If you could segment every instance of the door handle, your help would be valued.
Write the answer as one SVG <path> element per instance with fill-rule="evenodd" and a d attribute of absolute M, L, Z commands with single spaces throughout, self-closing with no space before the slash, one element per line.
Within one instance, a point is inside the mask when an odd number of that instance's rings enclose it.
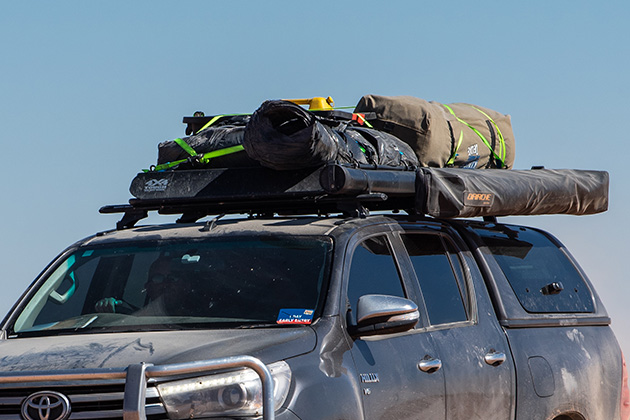
<path fill-rule="evenodd" d="M 418 364 L 418 368 L 422 371 L 430 374 L 435 372 L 441 368 L 442 367 L 442 363 L 440 359 L 432 358 L 428 356 L 424 358 L 426 359 L 421 360 Z"/>
<path fill-rule="evenodd" d="M 495 367 L 500 365 L 504 362 L 506 361 L 506 357 L 505 353 L 501 352 L 498 352 L 494 350 L 492 350 L 484 356 L 484 360 L 488 365 L 495 366 Z"/>

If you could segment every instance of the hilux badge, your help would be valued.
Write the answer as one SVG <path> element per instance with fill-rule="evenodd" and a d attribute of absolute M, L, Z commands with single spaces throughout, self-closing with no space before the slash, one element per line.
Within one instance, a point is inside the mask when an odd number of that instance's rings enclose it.
<path fill-rule="evenodd" d="M 69 417 L 71 410 L 69 401 L 67 397 L 60 393 L 52 391 L 45 391 L 32 394 L 22 403 L 21 411 L 23 419 L 28 420 L 65 420 Z"/>
<path fill-rule="evenodd" d="M 360 374 L 360 379 L 362 383 L 376 383 L 381 382 L 377 373 L 366 373 L 364 374 Z"/>

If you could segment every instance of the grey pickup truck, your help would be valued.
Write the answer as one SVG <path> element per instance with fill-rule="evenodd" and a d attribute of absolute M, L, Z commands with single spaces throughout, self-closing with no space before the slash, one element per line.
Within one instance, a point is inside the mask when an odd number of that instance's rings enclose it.
<path fill-rule="evenodd" d="M 446 196 L 422 181 L 440 171 L 361 170 L 356 168 L 326 167 L 281 184 L 291 175 L 257 170 L 154 171 L 138 175 L 129 204 L 103 207 L 101 213 L 124 213 L 116 228 L 79 241 L 62 252 L 31 285 L 2 322 L 0 345 L 0 420 L 170 420 L 210 418 L 319 419 L 362 419 L 627 420 L 630 408 L 622 354 L 610 326 L 610 320 L 592 284 L 564 246 L 550 234 L 535 228 L 501 223 L 492 213 L 509 214 L 514 200 L 504 200 L 497 180 L 478 190 L 465 187 L 463 207 L 480 213 L 484 218 L 432 217 L 435 208 L 447 208 Z M 544 189 L 559 177 L 565 186 L 571 174 L 543 171 L 488 171 L 498 176 L 541 177 Z M 177 223 L 135 226 L 150 210 L 181 215 Z M 456 174 L 465 178 L 487 172 L 444 169 L 446 182 Z M 581 212 L 590 206 L 587 194 L 568 206 Z M 545 194 L 528 211 L 533 214 L 551 198 Z M 240 194 L 236 187 L 244 184 L 261 194 Z M 417 199 L 422 192 L 440 198 L 434 203 Z M 554 198 L 555 209 L 572 200 Z M 235 173 L 235 184 L 225 181 Z"/>

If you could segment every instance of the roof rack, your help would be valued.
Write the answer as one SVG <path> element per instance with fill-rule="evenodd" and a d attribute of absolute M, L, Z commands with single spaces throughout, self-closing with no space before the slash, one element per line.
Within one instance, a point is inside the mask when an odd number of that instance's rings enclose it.
<path fill-rule="evenodd" d="M 372 210 L 402 210 L 415 214 L 416 176 L 415 168 L 363 165 L 353 166 L 334 163 L 314 169 L 294 171 L 277 171 L 261 167 L 148 172 L 138 174 L 131 183 L 130 191 L 135 198 L 129 199 L 129 204 L 104 206 L 99 211 L 104 214 L 123 213 L 123 217 L 117 224 L 117 229 L 130 228 L 147 216 L 149 211 L 156 211 L 161 214 L 181 214 L 178 223 L 190 223 L 209 215 L 228 213 L 261 215 L 282 214 L 321 214 L 342 213 L 347 216 L 364 217 Z"/>
<path fill-rule="evenodd" d="M 208 215 L 228 213 L 243 213 L 255 215 L 282 214 L 320 214 L 341 213 L 352 216 L 365 217 L 370 210 L 403 210 L 411 214 L 426 214 L 436 217 L 492 217 L 514 215 L 564 214 L 583 215 L 606 211 L 608 206 L 608 173 L 603 171 L 551 170 L 540 168 L 529 170 L 434 168 L 397 167 L 335 163 L 314 168 L 289 171 L 268 169 L 261 166 L 220 168 L 187 169 L 183 167 L 161 171 L 154 170 L 138 174 L 131 183 L 130 192 L 135 198 L 129 199 L 129 204 L 105 206 L 100 209 L 101 214 L 122 213 L 123 217 L 117 224 L 118 229 L 130 228 L 147 216 L 150 210 L 163 214 L 182 214 L 178 222 L 192 222 Z M 249 118 L 245 115 L 205 116 L 201 111 L 190 117 L 184 117 L 187 134 L 196 132 L 214 120 L 225 118 Z M 337 110 L 309 110 L 321 118 L 333 121 L 353 121 L 354 114 Z M 373 113 L 367 113 L 362 120 L 374 118 Z"/>
<path fill-rule="evenodd" d="M 291 171 L 278 171 L 261 167 L 152 171 L 138 174 L 131 183 L 130 191 L 135 198 L 130 199 L 128 204 L 101 207 L 100 213 L 124 213 L 117 225 L 118 230 L 132 227 L 152 210 L 164 214 L 181 214 L 179 222 L 192 222 L 209 215 L 232 213 L 259 215 L 287 214 L 321 214 L 342 213 L 347 216 L 364 217 L 372 210 L 403 210 L 410 214 L 425 214 L 439 218 L 558 214 L 586 215 L 607 211 L 609 176 L 605 171 L 535 169 L 531 170 L 507 170 L 499 169 L 477 170 L 454 168 L 428 168 L 392 167 L 331 163 L 321 167 Z"/>

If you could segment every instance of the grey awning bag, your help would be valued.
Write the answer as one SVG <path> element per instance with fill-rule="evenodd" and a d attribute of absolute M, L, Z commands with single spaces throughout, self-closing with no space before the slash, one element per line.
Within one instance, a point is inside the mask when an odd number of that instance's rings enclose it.
<path fill-rule="evenodd" d="M 420 168 L 417 172 L 416 190 L 416 207 L 419 212 L 433 216 L 446 218 L 457 217 L 560 214 L 585 215 L 603 212 L 608 209 L 608 198 L 609 176 L 606 171 L 572 170 L 567 169 L 555 170 L 546 169 L 505 171 L 499 170 L 475 171 L 466 169 L 446 168 Z"/>

